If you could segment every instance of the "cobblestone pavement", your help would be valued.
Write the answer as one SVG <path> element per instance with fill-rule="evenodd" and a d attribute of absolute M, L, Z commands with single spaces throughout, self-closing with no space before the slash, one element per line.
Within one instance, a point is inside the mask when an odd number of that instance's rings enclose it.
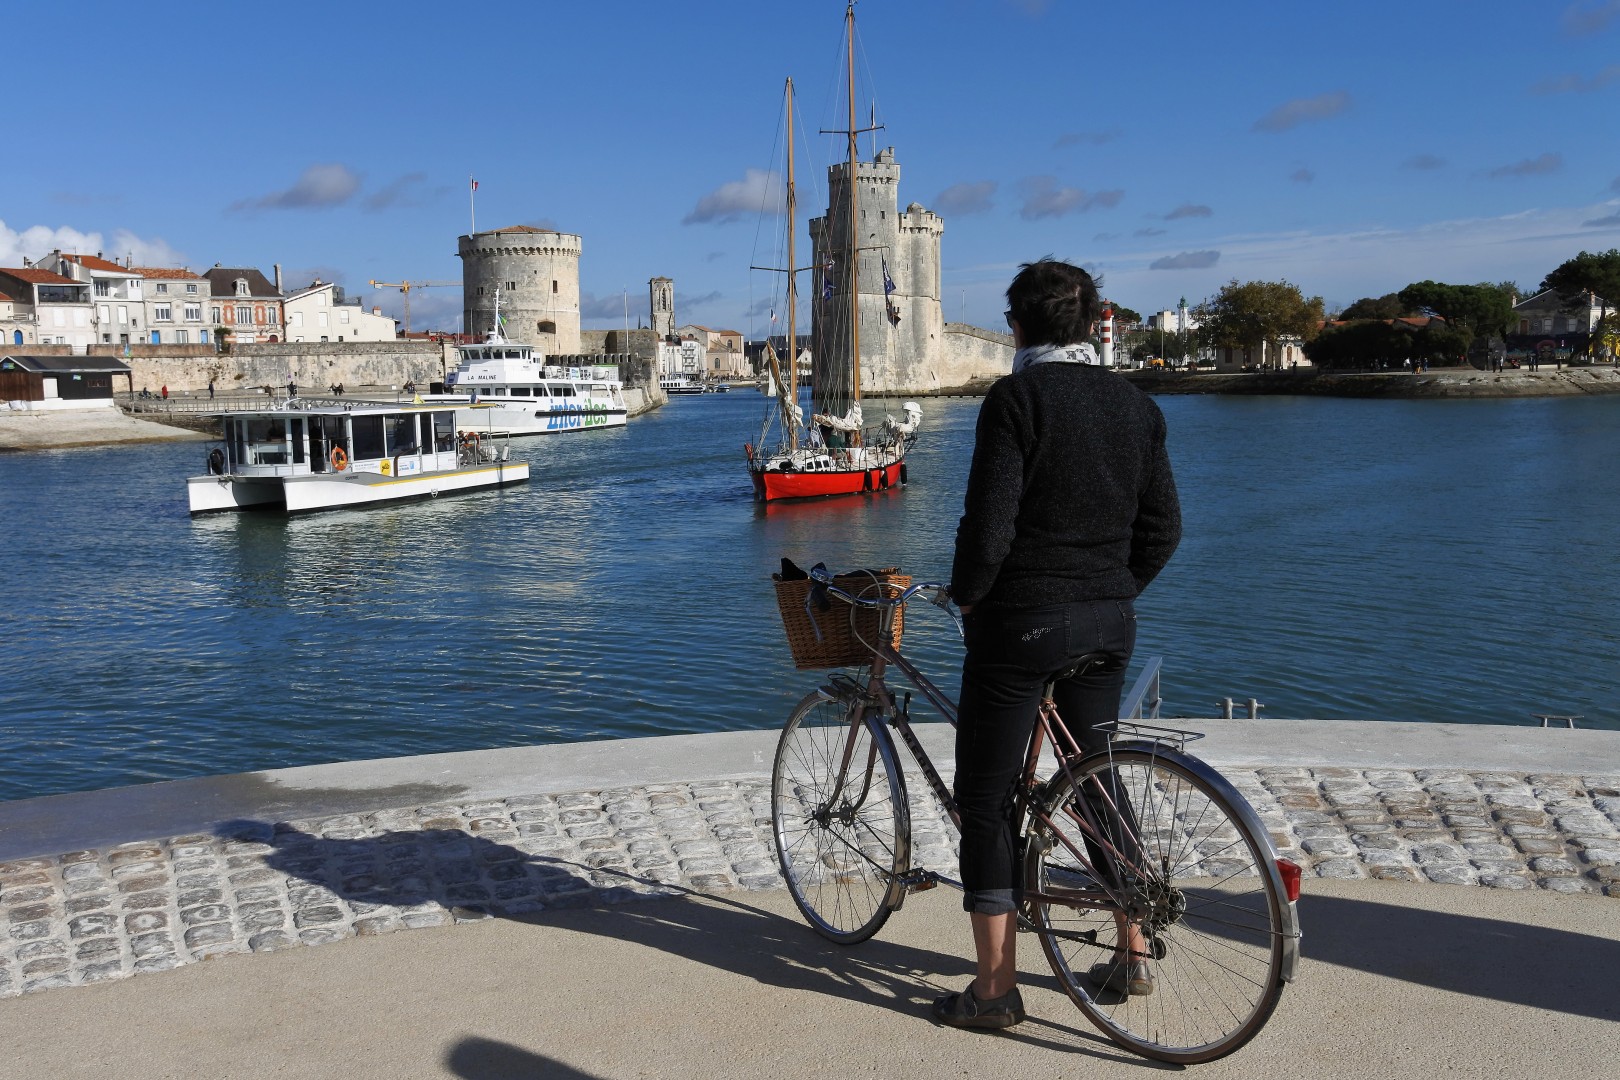
<path fill-rule="evenodd" d="M 402 809 L 305 821 L 238 821 L 209 832 L 0 863 L 0 904 L 8 931 L 0 943 L 0 998 L 173 968 L 223 954 L 271 951 L 500 915 L 516 916 L 559 907 L 620 903 L 689 889 L 704 893 L 782 887 L 771 839 L 768 780 L 652 786 Z M 1280 851 L 1321 877 L 1381 879 L 1620 896 L 1620 777 L 1278 767 L 1226 772 L 1257 810 Z M 923 784 L 912 782 L 915 863 L 952 873 L 955 863 L 954 832 Z"/>

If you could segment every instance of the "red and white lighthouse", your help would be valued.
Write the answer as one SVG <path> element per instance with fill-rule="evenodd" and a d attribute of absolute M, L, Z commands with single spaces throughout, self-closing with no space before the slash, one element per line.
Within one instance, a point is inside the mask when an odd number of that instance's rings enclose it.
<path fill-rule="evenodd" d="M 1114 317 L 1111 302 L 1105 301 L 1101 321 L 1101 339 L 1102 343 L 1100 360 L 1103 367 L 1114 367 L 1113 331 L 1114 327 Z"/>

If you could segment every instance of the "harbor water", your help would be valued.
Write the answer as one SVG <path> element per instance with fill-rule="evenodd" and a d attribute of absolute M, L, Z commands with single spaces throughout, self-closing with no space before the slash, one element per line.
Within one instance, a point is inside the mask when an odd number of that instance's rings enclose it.
<path fill-rule="evenodd" d="M 564 741 L 775 727 L 819 676 L 791 667 L 768 578 L 783 557 L 841 568 L 898 564 L 921 579 L 947 577 L 978 401 L 929 399 L 906 490 L 814 503 L 754 504 L 741 444 L 757 439 L 766 399 L 741 391 L 679 399 L 623 428 L 514 443 L 534 472 L 529 485 L 394 507 L 289 518 L 264 513 L 189 519 L 182 477 L 202 471 L 207 443 L 156 444 L 0 455 L 0 534 L 10 561 L 3 608 L 7 654 L 0 676 L 0 800 L 192 776 L 344 760 Z M 1164 716 L 1212 717 L 1223 698 L 1258 699 L 1266 717 L 1534 724 L 1531 713 L 1582 714 L 1581 726 L 1620 728 L 1615 669 L 1620 603 L 1620 471 L 1614 467 L 1620 398 L 1413 402 L 1188 396 L 1162 398 L 1186 520 L 1183 548 L 1140 601 L 1139 657 L 1164 658 Z M 953 692 L 961 647 L 949 620 L 924 604 L 907 620 L 907 648 Z"/>

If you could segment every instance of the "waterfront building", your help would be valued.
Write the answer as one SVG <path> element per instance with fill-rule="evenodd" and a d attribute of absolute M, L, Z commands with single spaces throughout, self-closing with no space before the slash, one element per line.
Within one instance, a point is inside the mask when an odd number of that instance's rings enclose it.
<path fill-rule="evenodd" d="M 305 288 L 289 292 L 283 303 L 286 340 L 290 342 L 391 342 L 397 339 L 396 320 L 381 314 L 380 309 L 364 310 L 358 298 L 348 299 L 334 283 L 317 279 Z"/>
<path fill-rule="evenodd" d="M 108 409 L 114 406 L 114 391 L 131 381 L 129 367 L 118 358 L 77 354 L 38 356 L 18 352 L 0 353 L 0 399 L 28 411 L 49 411 L 99 408 Z"/>
<path fill-rule="evenodd" d="M 143 282 L 143 294 L 151 343 L 206 344 L 212 341 L 211 325 L 205 321 L 211 298 L 209 282 L 201 276 L 183 268 L 130 266 L 130 270 L 141 275 Z"/>
<path fill-rule="evenodd" d="M 274 285 L 257 268 L 229 268 L 217 263 L 202 275 L 207 279 L 210 291 L 207 318 L 208 324 L 228 332 L 232 341 L 243 344 L 281 341 L 284 324 L 280 266 L 274 268 Z"/>
<path fill-rule="evenodd" d="M 1513 309 L 1517 327 L 1517 334 L 1522 336 L 1539 335 L 1549 337 L 1572 334 L 1589 334 L 1606 312 L 1614 310 L 1614 305 L 1589 290 L 1570 298 L 1548 288 L 1515 304 Z"/>
<path fill-rule="evenodd" d="M 13 321 L 30 323 L 34 329 L 34 344 L 64 344 L 84 348 L 95 343 L 94 309 L 92 305 L 92 284 L 31 265 L 18 268 L 0 268 L 0 292 L 12 298 L 14 308 Z"/>
<path fill-rule="evenodd" d="M 150 325 L 143 298 L 143 280 L 140 274 L 114 261 L 106 260 L 101 254 L 91 255 L 65 253 L 58 249 L 36 262 L 37 267 L 90 285 L 95 305 L 93 320 L 95 342 L 126 345 L 148 341 L 145 328 Z M 155 344 L 159 339 L 153 335 L 150 339 Z"/>
<path fill-rule="evenodd" d="M 752 375 L 743 346 L 743 336 L 739 331 L 710 328 L 696 323 L 678 328 L 676 335 L 683 345 L 691 341 L 701 353 L 700 374 L 707 378 L 743 378 Z M 683 352 L 683 366 L 687 360 Z M 689 369 L 680 373 L 690 374 Z"/>
<path fill-rule="evenodd" d="M 0 346 L 10 345 L 15 346 L 32 343 L 32 323 L 30 305 L 22 305 L 27 317 L 19 316 L 17 299 L 0 290 Z"/>
<path fill-rule="evenodd" d="M 547 355 L 581 353 L 579 268 L 582 246 L 581 236 L 525 225 L 458 236 L 458 257 L 463 260 L 463 327 L 472 340 L 481 342 L 494 326 L 498 293 L 503 336 L 513 343 L 526 344 Z"/>

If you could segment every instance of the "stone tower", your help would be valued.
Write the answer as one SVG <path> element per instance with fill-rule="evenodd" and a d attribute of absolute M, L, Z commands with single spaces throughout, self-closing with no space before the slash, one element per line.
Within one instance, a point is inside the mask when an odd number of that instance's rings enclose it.
<path fill-rule="evenodd" d="M 522 225 L 458 237 L 458 255 L 463 261 L 464 331 L 482 340 L 493 324 L 498 289 L 504 336 L 510 341 L 531 345 L 547 355 L 580 353 L 579 261 L 583 245 L 579 236 Z"/>
<path fill-rule="evenodd" d="M 847 266 L 849 241 L 848 201 L 849 163 L 838 163 L 828 169 L 829 209 L 825 216 L 810 221 L 814 265 L 819 268 L 812 307 L 815 346 L 814 363 L 818 387 L 841 385 L 848 378 L 850 337 L 847 318 L 849 290 L 856 289 L 860 326 L 862 395 L 925 390 L 940 386 L 934 369 L 943 346 L 944 319 L 940 296 L 940 253 L 943 222 L 936 214 L 913 202 L 902 214 L 898 208 L 899 167 L 891 147 L 855 167 L 858 199 L 855 270 Z M 848 405 L 831 396 L 820 403 L 839 413 Z"/>
<path fill-rule="evenodd" d="M 673 280 L 666 277 L 656 277 L 649 280 L 649 292 L 651 319 L 651 327 L 657 339 L 663 340 L 672 336 L 676 325 L 673 295 Z"/>

